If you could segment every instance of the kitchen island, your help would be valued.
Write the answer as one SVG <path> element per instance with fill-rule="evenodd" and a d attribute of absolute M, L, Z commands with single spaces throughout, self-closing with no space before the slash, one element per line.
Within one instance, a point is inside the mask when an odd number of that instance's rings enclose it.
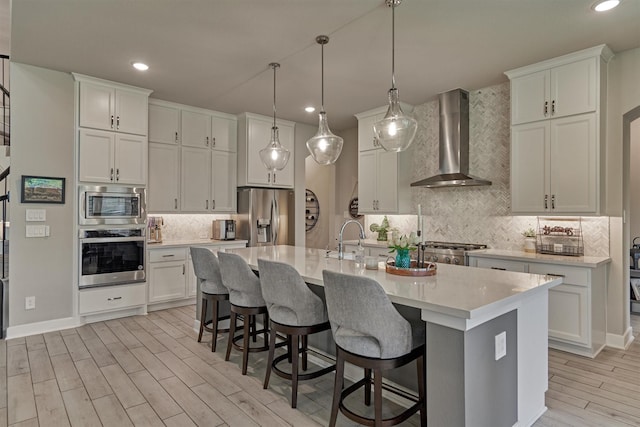
<path fill-rule="evenodd" d="M 438 273 L 434 276 L 422 277 L 407 277 L 387 274 L 381 262 L 377 271 L 356 267 L 353 261 L 328 258 L 323 250 L 288 246 L 270 246 L 228 250 L 241 255 L 254 270 L 258 270 L 258 257 L 292 264 L 308 284 L 323 286 L 322 270 L 327 270 L 367 276 L 379 282 L 391 300 L 396 304 L 419 309 L 426 324 L 427 360 L 426 380 L 427 388 L 427 413 L 429 426 L 530 426 L 546 410 L 544 396 L 547 386 L 547 337 L 548 289 L 563 282 L 557 277 L 438 264 Z"/>

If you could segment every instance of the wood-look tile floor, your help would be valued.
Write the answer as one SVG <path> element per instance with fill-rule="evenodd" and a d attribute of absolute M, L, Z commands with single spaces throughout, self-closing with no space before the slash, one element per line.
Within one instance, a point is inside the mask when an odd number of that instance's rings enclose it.
<path fill-rule="evenodd" d="M 0 426 L 194 426 L 288 426 L 308 426 L 327 425 L 331 401 L 333 374 L 299 384 L 298 410 L 290 407 L 290 387 L 287 382 L 272 374 L 269 390 L 262 389 L 267 353 L 251 353 L 248 375 L 242 376 L 239 369 L 240 353 L 233 350 L 230 362 L 223 361 L 227 337 L 219 337 L 217 353 L 210 353 L 210 334 L 205 333 L 202 344 L 196 342 L 197 335 L 192 328 L 195 311 L 194 305 L 154 312 L 146 316 L 137 316 L 86 325 L 77 328 L 0 342 Z M 549 409 L 534 426 L 538 427 L 587 426 L 640 426 L 640 342 L 634 342 L 627 351 L 605 349 L 595 360 L 553 350 L 549 351 L 549 390 L 545 398 Z M 353 425 L 344 416 L 339 415 L 339 425 Z M 640 318 L 631 316 L 634 329 L 640 326 Z M 405 424 L 420 425 L 415 415 Z"/>

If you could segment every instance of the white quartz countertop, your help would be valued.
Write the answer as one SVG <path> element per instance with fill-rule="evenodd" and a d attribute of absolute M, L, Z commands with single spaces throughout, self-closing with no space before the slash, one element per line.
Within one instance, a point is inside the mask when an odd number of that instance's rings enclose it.
<path fill-rule="evenodd" d="M 387 274 L 384 268 L 384 263 L 379 263 L 379 270 L 367 270 L 363 268 L 356 268 L 353 261 L 325 257 L 325 251 L 311 248 L 288 246 L 269 246 L 234 249 L 229 251 L 241 255 L 253 269 L 258 269 L 258 257 L 282 262 L 293 265 L 306 282 L 317 285 L 323 286 L 322 271 L 325 269 L 355 275 L 362 275 L 373 279 L 380 283 L 393 302 L 404 305 L 464 319 L 472 319 L 488 315 L 537 292 L 542 292 L 562 282 L 562 278 L 525 273 L 501 271 L 443 264 L 438 264 L 437 274 L 433 276 L 409 277 Z"/>
<path fill-rule="evenodd" d="M 494 249 L 482 249 L 466 252 L 469 256 L 485 258 L 502 259 L 508 259 L 517 261 L 545 263 L 581 267 L 596 268 L 607 263 L 611 262 L 611 258 L 607 257 L 598 257 L 582 256 L 578 257 L 546 254 L 530 253 L 522 251 L 514 251 Z"/>
<path fill-rule="evenodd" d="M 203 239 L 187 239 L 183 240 L 174 240 L 168 241 L 166 240 L 160 243 L 154 243 L 148 242 L 147 249 L 154 250 L 152 249 L 173 247 L 188 246 L 209 245 L 222 246 L 220 247 L 231 246 L 235 246 L 242 245 L 246 246 L 248 240 L 225 240 Z"/>
<path fill-rule="evenodd" d="M 362 246 L 369 247 L 384 248 L 388 248 L 389 244 L 386 240 L 384 241 L 380 241 L 373 239 L 364 239 L 366 240 L 362 240 Z M 358 240 L 347 240 L 342 242 L 345 245 L 356 245 L 358 244 Z"/>

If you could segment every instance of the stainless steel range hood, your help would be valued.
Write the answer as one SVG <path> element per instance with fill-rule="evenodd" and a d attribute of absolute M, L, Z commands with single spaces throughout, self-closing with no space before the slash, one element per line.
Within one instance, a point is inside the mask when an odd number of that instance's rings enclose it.
<path fill-rule="evenodd" d="M 439 95 L 440 118 L 439 129 L 439 174 L 413 183 L 411 187 L 424 187 L 433 188 L 446 187 L 491 185 L 491 181 L 475 177 L 469 174 L 469 93 L 462 89 L 455 89 Z"/>

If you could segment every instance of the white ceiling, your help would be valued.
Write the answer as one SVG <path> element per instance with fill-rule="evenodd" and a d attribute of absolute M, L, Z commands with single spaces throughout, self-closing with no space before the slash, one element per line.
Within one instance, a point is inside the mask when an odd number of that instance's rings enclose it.
<path fill-rule="evenodd" d="M 353 114 L 386 104 L 387 92 L 391 84 L 391 12 L 382 0 L 12 0 L 11 60 L 63 71 L 71 71 L 152 89 L 152 97 L 234 114 L 246 111 L 272 115 L 273 77 L 269 62 L 281 62 L 277 80 L 278 117 L 303 123 L 317 124 L 317 115 L 304 112 L 303 106 L 320 103 L 320 47 L 315 42 L 316 35 L 329 34 L 330 42 L 325 47 L 325 107 L 333 131 L 356 126 Z M 503 71 L 604 43 L 617 52 L 640 46 L 640 0 L 624 0 L 617 9 L 598 15 L 589 8 L 594 0 L 405 0 L 396 10 L 396 79 L 401 101 L 416 105 L 429 101 L 441 92 L 458 87 L 473 90 L 506 81 Z M 152 67 L 145 73 L 136 72 L 130 65 L 133 60 L 142 60 Z"/>

